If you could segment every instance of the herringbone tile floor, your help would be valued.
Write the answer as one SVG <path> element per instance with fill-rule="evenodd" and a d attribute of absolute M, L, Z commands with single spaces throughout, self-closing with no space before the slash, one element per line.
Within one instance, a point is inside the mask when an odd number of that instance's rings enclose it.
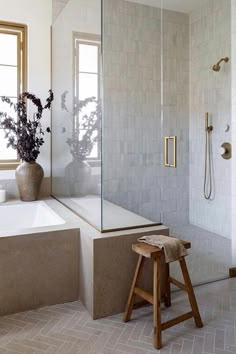
<path fill-rule="evenodd" d="M 195 288 L 204 326 L 203 330 L 195 328 L 192 319 L 188 321 L 163 332 L 163 349 L 159 352 L 152 347 L 152 314 L 151 307 L 147 307 L 137 310 L 133 313 L 132 321 L 126 324 L 122 323 L 122 315 L 117 315 L 104 319 L 92 321 L 88 314 L 80 302 L 58 305 L 0 318 L 0 354 L 11 353 L 22 353 L 29 354 L 33 353 L 82 354 L 149 354 L 153 353 L 170 354 L 229 354 L 236 353 L 236 278 L 222 281 Z M 188 310 L 185 294 L 178 292 L 173 294 L 172 308 L 163 310 L 163 320 L 169 319 L 178 314 Z"/>

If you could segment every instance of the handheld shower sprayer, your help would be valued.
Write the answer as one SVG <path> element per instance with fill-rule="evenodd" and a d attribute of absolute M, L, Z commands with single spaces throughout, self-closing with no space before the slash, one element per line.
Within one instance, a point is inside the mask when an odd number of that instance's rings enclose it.
<path fill-rule="evenodd" d="M 216 63 L 218 64 L 213 65 L 212 70 L 213 68 L 213 71 L 219 72 L 221 68 L 220 64 L 222 63 L 220 62 L 224 62 L 223 61 L 227 63 L 228 61 L 229 63 L 229 57 L 224 57 L 226 58 L 219 59 L 221 60 Z"/>
<path fill-rule="evenodd" d="M 211 132 L 213 130 L 213 126 L 211 124 L 209 127 L 209 115 L 208 111 L 205 115 L 205 131 L 207 132 Z"/>
<path fill-rule="evenodd" d="M 205 145 L 205 160 L 204 181 L 204 195 L 205 199 L 210 200 L 212 195 L 213 188 L 212 173 L 212 164 L 211 143 L 211 134 L 210 134 L 213 130 L 213 126 L 209 124 L 209 114 L 208 111 L 205 115 L 205 132 L 206 136 Z"/>

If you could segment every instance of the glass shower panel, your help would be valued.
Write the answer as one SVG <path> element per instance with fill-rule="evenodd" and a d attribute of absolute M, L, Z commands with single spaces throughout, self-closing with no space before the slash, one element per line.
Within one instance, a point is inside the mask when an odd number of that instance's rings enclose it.
<path fill-rule="evenodd" d="M 52 195 L 98 229 L 101 230 L 101 122 L 102 118 L 101 99 L 102 66 L 101 53 L 101 0 L 70 0 L 64 1 L 54 0 L 53 5 L 52 50 L 52 87 L 55 97 L 52 114 Z"/>
<path fill-rule="evenodd" d="M 230 0 L 217 2 L 205 0 L 186 2 L 179 0 L 163 4 L 163 137 L 167 143 L 167 148 L 163 148 L 164 160 L 172 161 L 175 154 L 172 137 L 176 138 L 176 166 L 169 166 L 167 162 L 163 168 L 163 187 L 162 222 L 171 228 L 171 234 L 181 239 L 186 239 L 192 242 L 191 254 L 187 259 L 194 284 L 202 283 L 227 277 L 231 262 L 231 160 L 224 160 L 219 150 L 223 142 L 231 142 L 231 113 L 231 67 L 230 62 L 222 61 L 220 71 L 213 71 L 213 67 L 221 58 L 230 57 L 231 53 L 231 13 Z M 206 184 L 209 191 L 211 178 L 212 192 L 210 199 L 204 199 L 204 187 L 206 152 L 208 159 L 210 151 L 210 163 L 206 172 Z M 209 116 L 208 125 L 213 125 L 213 130 L 206 132 L 205 118 L 207 111 Z M 208 138 L 210 150 L 206 150 L 206 137 Z M 173 271 L 178 272 L 174 266 Z"/>
<path fill-rule="evenodd" d="M 155 1 L 155 7 L 147 6 L 145 1 L 103 0 L 103 65 L 104 79 L 103 92 L 104 104 L 102 166 L 102 192 L 103 208 L 102 229 L 106 230 L 138 227 L 161 222 L 162 166 L 161 77 L 161 1 Z"/>

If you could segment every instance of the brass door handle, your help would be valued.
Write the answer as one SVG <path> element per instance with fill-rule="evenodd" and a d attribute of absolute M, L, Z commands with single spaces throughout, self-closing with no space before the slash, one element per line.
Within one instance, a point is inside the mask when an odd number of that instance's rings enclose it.
<path fill-rule="evenodd" d="M 164 137 L 164 166 L 167 167 L 176 168 L 177 166 L 177 159 L 176 155 L 177 149 L 177 136 L 168 136 Z M 173 148 L 173 150 L 172 161 L 170 162 L 169 156 L 170 146 L 169 148 L 170 142 L 171 140 Z"/>

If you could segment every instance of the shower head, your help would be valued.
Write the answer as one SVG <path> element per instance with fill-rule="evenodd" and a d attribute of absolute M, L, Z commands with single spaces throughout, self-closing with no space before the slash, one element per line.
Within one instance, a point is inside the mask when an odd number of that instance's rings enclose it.
<path fill-rule="evenodd" d="M 228 57 L 224 57 L 226 58 L 222 58 L 219 62 L 216 63 L 218 64 L 213 65 L 212 70 L 213 68 L 213 71 L 219 72 L 221 68 L 220 63 L 223 61 L 227 63 L 229 60 L 229 58 Z"/>

